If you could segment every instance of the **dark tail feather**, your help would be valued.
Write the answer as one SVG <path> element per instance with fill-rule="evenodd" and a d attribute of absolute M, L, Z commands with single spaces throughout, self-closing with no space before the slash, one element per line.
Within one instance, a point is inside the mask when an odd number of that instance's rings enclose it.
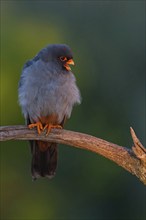
<path fill-rule="evenodd" d="M 31 146 L 32 158 L 31 168 L 32 176 L 33 180 L 35 180 L 40 177 L 47 177 L 51 179 L 55 174 L 55 173 L 57 166 L 57 144 L 55 143 L 51 143 L 39 141 L 30 141 Z M 43 150 L 39 150 L 41 149 L 40 147 L 42 146 L 46 148 Z"/>

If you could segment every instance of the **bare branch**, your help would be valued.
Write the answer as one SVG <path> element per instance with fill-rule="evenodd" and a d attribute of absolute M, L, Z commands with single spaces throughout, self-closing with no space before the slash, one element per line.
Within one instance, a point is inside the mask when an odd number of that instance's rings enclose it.
<path fill-rule="evenodd" d="M 131 133 L 134 144 L 134 146 L 130 149 L 123 147 L 95 137 L 86 134 L 60 129 L 53 129 L 47 137 L 44 131 L 39 136 L 35 129 L 30 130 L 25 126 L 16 125 L 18 126 L 6 126 L 0 127 L 0 141 L 15 140 L 40 140 L 58 143 L 64 144 L 91 151 L 95 153 L 99 154 L 113 161 L 117 164 L 125 169 L 129 172 L 135 175 L 146 185 L 146 150 L 140 142 L 136 136 L 134 129 L 130 128 Z"/>

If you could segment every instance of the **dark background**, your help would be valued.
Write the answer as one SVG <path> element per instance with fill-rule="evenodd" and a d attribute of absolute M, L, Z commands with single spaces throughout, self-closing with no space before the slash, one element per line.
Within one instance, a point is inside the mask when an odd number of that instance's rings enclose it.
<path fill-rule="evenodd" d="M 67 129 L 88 133 L 120 145 L 128 147 L 132 147 L 132 141 L 130 136 L 129 127 L 133 127 L 141 141 L 145 146 L 145 20 L 145 1 L 132 1 L 127 1 L 5 1 L 1 1 L 1 125 L 25 124 L 18 102 L 17 88 L 23 64 L 37 53 L 42 47 L 52 43 L 66 43 L 72 48 L 76 65 L 73 69 L 83 98 L 82 104 L 74 108 L 71 118 L 66 125 Z M 112 162 L 96 154 L 66 146 L 60 145 L 58 168 L 55 178 L 50 181 L 45 178 L 32 183 L 30 171 L 30 152 L 27 142 L 15 141 L 1 143 L 1 219 L 6 220 L 77 220 L 145 220 L 145 192 L 144 185 L 134 176 Z"/>

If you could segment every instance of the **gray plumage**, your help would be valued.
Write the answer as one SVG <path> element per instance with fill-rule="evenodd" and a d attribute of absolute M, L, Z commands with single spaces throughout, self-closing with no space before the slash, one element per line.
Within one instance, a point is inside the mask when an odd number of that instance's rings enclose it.
<path fill-rule="evenodd" d="M 41 58 L 45 52 L 46 60 L 49 53 L 50 46 L 40 51 L 41 56 L 35 60 L 35 58 L 27 64 L 25 64 L 22 74 L 20 82 L 19 91 L 19 102 L 22 108 L 23 113 L 25 118 L 29 116 L 31 121 L 37 120 L 41 115 L 45 116 L 49 115 L 53 113 L 58 115 L 59 124 L 62 120 L 65 115 L 68 119 L 71 114 L 72 108 L 76 103 L 79 104 L 81 103 L 80 93 L 76 85 L 76 81 L 74 76 L 72 72 L 64 70 L 59 65 L 56 60 L 51 59 L 46 62 Z M 46 50 L 49 50 L 47 55 Z"/>
<path fill-rule="evenodd" d="M 32 123 L 38 122 L 40 117 L 49 115 L 53 114 L 57 115 L 58 120 L 58 124 L 61 124 L 64 118 L 69 118 L 71 114 L 73 106 L 76 104 L 80 104 L 81 98 L 79 90 L 76 84 L 76 80 L 74 74 L 64 68 L 64 63 L 59 60 L 59 57 L 64 56 L 69 58 L 67 59 L 72 59 L 72 53 L 70 49 L 67 45 L 55 44 L 54 45 L 50 45 L 43 49 L 31 60 L 27 62 L 24 66 L 19 84 L 19 101 L 22 111 L 27 122 Z M 35 175 L 33 172 L 33 174 L 37 179 L 38 175 L 42 176 L 47 176 L 47 173 L 43 174 L 39 174 L 38 170 Z"/>

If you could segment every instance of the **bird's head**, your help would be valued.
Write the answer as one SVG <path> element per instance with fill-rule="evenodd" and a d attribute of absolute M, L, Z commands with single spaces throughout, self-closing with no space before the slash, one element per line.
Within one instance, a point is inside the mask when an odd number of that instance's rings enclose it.
<path fill-rule="evenodd" d="M 70 65 L 74 65 L 73 56 L 71 49 L 67 45 L 63 44 L 51 44 L 53 45 L 48 45 L 47 47 L 40 51 L 41 52 L 37 55 L 44 61 L 47 62 L 52 61 L 56 63 L 62 68 L 65 70 L 69 71 L 71 70 Z"/>

